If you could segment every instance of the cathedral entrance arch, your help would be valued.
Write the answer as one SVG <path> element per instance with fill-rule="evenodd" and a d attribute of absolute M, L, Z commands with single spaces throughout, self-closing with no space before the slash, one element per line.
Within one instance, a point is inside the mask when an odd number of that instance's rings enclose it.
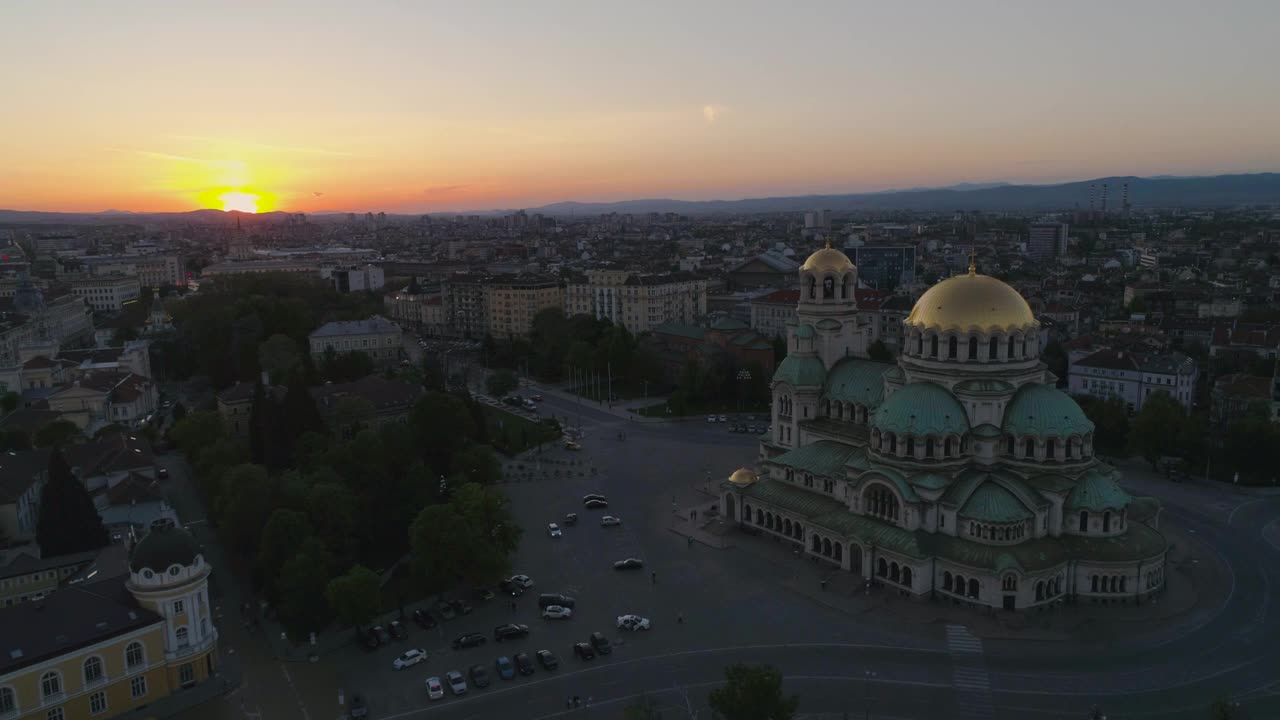
<path fill-rule="evenodd" d="M 736 521 L 736 502 L 733 495 L 727 495 L 725 504 L 727 517 L 731 521 Z"/>

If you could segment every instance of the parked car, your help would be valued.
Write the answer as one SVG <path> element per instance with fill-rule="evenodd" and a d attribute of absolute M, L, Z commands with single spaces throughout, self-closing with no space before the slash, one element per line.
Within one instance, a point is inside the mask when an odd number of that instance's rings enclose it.
<path fill-rule="evenodd" d="M 430 700 L 440 700 L 444 695 L 444 690 L 441 681 L 439 677 L 433 676 L 426 679 L 426 686 Z"/>
<path fill-rule="evenodd" d="M 615 570 L 639 569 L 643 567 L 643 562 L 637 558 L 628 558 L 614 563 Z"/>
<path fill-rule="evenodd" d="M 413 611 L 412 616 L 414 622 L 424 629 L 431 629 L 437 626 L 437 622 L 434 617 L 429 611 L 420 608 Z"/>
<path fill-rule="evenodd" d="M 490 682 L 487 671 L 483 665 L 477 664 L 471 667 L 469 671 L 470 678 L 473 685 L 479 688 L 484 688 L 489 686 Z"/>
<path fill-rule="evenodd" d="M 376 650 L 382 644 L 378 635 L 373 628 L 368 628 L 365 632 L 363 638 L 364 647 L 368 650 Z"/>
<path fill-rule="evenodd" d="M 544 397 L 539 394 L 532 395 L 532 399 L 537 402 L 542 402 Z"/>
<path fill-rule="evenodd" d="M 487 640 L 485 635 L 478 633 L 468 633 L 458 637 L 453 640 L 452 645 L 453 649 L 457 650 L 467 648 L 475 647 L 483 645 Z"/>
<path fill-rule="evenodd" d="M 353 720 L 366 717 L 368 714 L 368 705 L 362 694 L 352 694 L 350 702 L 348 716 Z"/>
<path fill-rule="evenodd" d="M 446 679 L 454 695 L 461 695 L 467 693 L 467 686 L 464 677 L 460 672 L 454 670 L 446 673 Z"/>
<path fill-rule="evenodd" d="M 550 651 L 545 649 L 537 651 L 536 655 L 540 664 L 547 670 L 555 670 L 558 666 L 558 658 Z"/>
<path fill-rule="evenodd" d="M 600 632 L 593 632 L 590 636 L 590 642 L 592 646 L 599 654 L 604 655 L 610 654 L 612 650 L 609 640 Z"/>
<path fill-rule="evenodd" d="M 439 613 L 443 620 L 448 621 L 455 619 L 457 614 L 452 605 L 452 604 L 446 601 L 441 601 L 436 604 L 436 612 Z"/>
<path fill-rule="evenodd" d="M 562 524 L 569 526 L 575 525 L 578 519 L 577 513 L 567 513 Z"/>
<path fill-rule="evenodd" d="M 505 593 L 513 597 L 518 597 L 524 593 L 524 589 L 518 584 L 509 579 L 504 579 L 499 585 L 500 589 Z"/>
<path fill-rule="evenodd" d="M 594 494 L 588 494 L 583 496 L 582 500 L 584 504 L 594 500 L 604 501 L 608 499 L 604 495 Z"/>
<path fill-rule="evenodd" d="M 571 609 L 575 607 L 575 602 L 574 598 L 561 594 L 548 594 L 540 594 L 538 601 L 539 607 L 544 609 L 550 606 L 557 605 L 562 607 Z"/>
<path fill-rule="evenodd" d="M 394 620 L 389 624 L 389 629 L 391 636 L 398 640 L 407 639 L 407 630 L 404 625 L 398 620 Z"/>
<path fill-rule="evenodd" d="M 578 442 L 572 441 L 566 441 L 564 444 L 564 449 L 572 451 L 579 451 L 583 448 Z"/>
<path fill-rule="evenodd" d="M 448 602 L 456 613 L 464 615 L 469 614 L 474 610 L 471 605 L 463 600 L 457 599 Z"/>
<path fill-rule="evenodd" d="M 562 537 L 562 532 L 560 527 L 555 523 L 550 523 L 547 527 L 549 537 L 554 538 L 558 538 Z"/>
<path fill-rule="evenodd" d="M 532 661 L 526 653 L 518 653 L 514 655 L 514 663 L 520 675 L 532 675 L 535 671 L 534 666 Z"/>
<path fill-rule="evenodd" d="M 492 600 L 495 596 L 492 590 L 487 588 L 479 589 L 476 594 L 478 599 L 485 602 Z"/>
<path fill-rule="evenodd" d="M 160 467 L 157 472 L 159 479 L 167 479 L 169 476 L 168 468 Z"/>
<path fill-rule="evenodd" d="M 633 614 L 618 616 L 616 628 L 632 631 L 650 630 L 650 620 Z"/>
<path fill-rule="evenodd" d="M 421 649 L 410 649 L 403 653 L 393 661 L 393 666 L 395 670 L 402 670 L 427 660 L 427 654 L 425 650 Z"/>
<path fill-rule="evenodd" d="M 714 415 L 708 415 L 707 417 L 707 421 L 708 423 L 712 423 L 716 422 L 716 416 Z"/>
<path fill-rule="evenodd" d="M 584 506 L 588 509 L 602 509 L 608 507 L 607 501 L 594 499 L 586 502 Z"/>
<path fill-rule="evenodd" d="M 595 651 L 589 643 L 585 642 L 574 643 L 573 651 L 576 656 L 583 660 L 591 660 L 595 658 Z"/>
<path fill-rule="evenodd" d="M 379 625 L 373 628 L 374 634 L 375 632 L 381 645 L 390 642 L 391 638 L 390 634 L 383 626 Z"/>
<path fill-rule="evenodd" d="M 514 678 L 515 672 L 514 667 L 510 659 L 505 656 L 499 656 L 495 661 L 496 674 L 503 680 L 509 680 Z"/>
<path fill-rule="evenodd" d="M 721 414 L 719 417 L 719 422 L 724 423 L 728 422 L 728 418 L 726 414 Z"/>
<path fill-rule="evenodd" d="M 534 584 L 533 580 L 527 575 L 520 574 L 510 577 L 508 580 L 513 583 L 524 589 L 532 588 Z"/>
<path fill-rule="evenodd" d="M 572 609 L 557 605 L 552 605 L 543 609 L 542 616 L 545 619 L 570 619 L 572 616 Z"/>
<path fill-rule="evenodd" d="M 510 623 L 498 626 L 494 630 L 495 640 L 499 642 L 509 639 L 520 638 L 528 635 L 529 629 L 527 625 Z"/>
<path fill-rule="evenodd" d="M 621 520 L 614 516 L 606 515 L 601 518 L 600 523 L 602 527 L 616 526 L 621 525 Z"/>

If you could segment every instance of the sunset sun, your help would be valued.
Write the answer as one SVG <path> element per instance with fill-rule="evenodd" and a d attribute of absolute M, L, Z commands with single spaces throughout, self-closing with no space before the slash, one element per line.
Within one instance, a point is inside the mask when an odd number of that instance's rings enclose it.
<path fill-rule="evenodd" d="M 222 205 L 223 211 L 238 211 L 248 213 L 258 213 L 260 197 L 254 194 L 237 191 L 231 191 L 219 195 L 217 199 Z"/>

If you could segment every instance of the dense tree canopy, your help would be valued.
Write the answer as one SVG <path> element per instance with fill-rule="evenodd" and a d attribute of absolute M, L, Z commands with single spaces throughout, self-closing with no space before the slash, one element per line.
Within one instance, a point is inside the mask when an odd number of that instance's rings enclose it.
<path fill-rule="evenodd" d="M 408 529 L 415 568 L 426 577 L 455 578 L 465 579 L 477 585 L 486 585 L 495 582 L 510 570 L 510 557 L 517 547 L 522 531 L 510 513 L 507 498 L 499 489 L 466 483 L 455 489 L 449 502 L 425 507 Z"/>
<path fill-rule="evenodd" d="M 56 448 L 50 453 L 47 480 L 41 496 L 40 513 L 37 522 L 37 540 L 43 557 L 49 557 L 98 549 L 106 545 L 109 539 L 100 517 L 86 488 L 72 473 L 60 449 Z"/>
<path fill-rule="evenodd" d="M 782 689 L 782 674 L 769 665 L 756 666 L 743 664 L 734 664 L 725 669 L 727 684 L 711 691 L 708 701 L 716 716 L 725 720 L 793 720 L 799 704 L 799 698 L 795 696 L 784 696 Z"/>

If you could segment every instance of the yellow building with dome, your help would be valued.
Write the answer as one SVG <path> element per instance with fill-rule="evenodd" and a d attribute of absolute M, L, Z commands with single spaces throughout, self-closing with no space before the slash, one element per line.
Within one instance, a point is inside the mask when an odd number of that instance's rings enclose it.
<path fill-rule="evenodd" d="M 869 361 L 870 321 L 859 313 L 856 300 L 857 267 L 830 245 L 813 253 L 799 269 L 800 296 L 796 319 L 787 329 L 788 354 L 772 378 L 772 427 L 760 446 L 757 468 L 739 468 L 721 486 L 721 505 L 727 518 L 742 528 L 789 540 L 802 552 L 908 597 L 1015 610 L 1044 607 L 1057 602 L 1136 603 L 1163 589 L 1167 542 L 1158 529 L 1159 503 L 1152 498 L 1134 498 L 1118 485 L 1119 472 L 1093 455 L 1093 426 L 1075 402 L 1055 387 L 1056 379 L 1041 359 L 1040 325 L 1024 298 L 1003 281 L 979 273 L 972 262 L 968 272 L 942 281 L 925 292 L 904 321 L 902 353 L 894 365 Z"/>
<path fill-rule="evenodd" d="M 145 707 L 165 697 L 211 679 L 218 672 L 217 635 L 208 594 L 209 567 L 195 540 L 184 530 L 162 519 L 130 550 L 128 567 L 116 572 L 107 564 L 95 564 L 43 599 L 0 610 L 0 720 L 100 720 Z"/>

